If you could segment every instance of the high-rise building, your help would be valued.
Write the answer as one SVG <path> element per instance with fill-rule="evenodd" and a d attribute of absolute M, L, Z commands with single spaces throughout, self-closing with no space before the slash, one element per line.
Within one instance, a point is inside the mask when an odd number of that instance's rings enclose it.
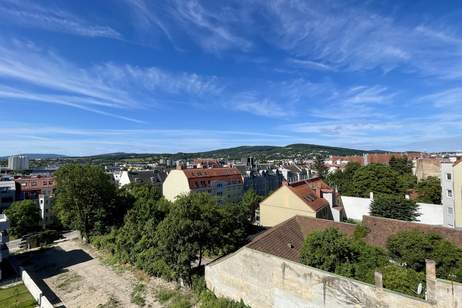
<path fill-rule="evenodd" d="M 442 202 L 444 210 L 444 225 L 448 227 L 462 227 L 462 159 L 460 159 L 454 163 L 448 160 L 444 160 L 441 164 L 441 175 L 442 197 Z"/>
<path fill-rule="evenodd" d="M 8 158 L 8 169 L 16 171 L 19 170 L 25 170 L 29 169 L 29 161 L 27 157 L 28 156 L 20 155 L 13 155 Z"/>

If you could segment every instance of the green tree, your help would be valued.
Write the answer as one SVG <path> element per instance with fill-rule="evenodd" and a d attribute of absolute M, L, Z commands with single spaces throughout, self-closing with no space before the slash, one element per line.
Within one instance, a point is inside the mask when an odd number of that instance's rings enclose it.
<path fill-rule="evenodd" d="M 111 226 L 117 225 L 121 223 L 126 210 L 118 203 L 116 187 L 112 183 L 109 177 L 101 167 L 89 165 L 65 165 L 56 172 L 57 190 L 57 195 L 54 209 L 58 217 L 64 225 L 80 231 L 83 238 L 87 239 L 89 235 L 107 232 Z"/>
<path fill-rule="evenodd" d="M 404 175 L 400 175 L 398 179 L 399 181 L 398 191 L 400 191 L 404 193 L 408 192 L 411 190 L 415 189 L 417 184 L 417 177 L 411 174 L 402 174 Z"/>
<path fill-rule="evenodd" d="M 438 234 L 430 233 L 424 233 L 417 230 L 403 231 L 390 237 L 387 243 L 387 248 L 390 254 L 393 259 L 409 268 L 413 269 L 420 272 L 425 270 L 425 260 L 430 259 L 436 261 L 437 276 L 440 278 L 461 281 L 462 277 L 458 277 L 458 272 L 462 263 L 462 250 L 450 242 L 441 238 Z"/>
<path fill-rule="evenodd" d="M 409 221 L 416 221 L 419 215 L 418 211 L 418 207 L 416 203 L 412 201 L 396 195 L 386 195 L 382 194 L 375 197 L 377 198 L 371 203 L 370 212 L 372 216 L 376 216 L 395 219 Z"/>
<path fill-rule="evenodd" d="M 400 194 L 405 193 L 400 189 L 399 180 L 399 174 L 388 166 L 380 164 L 371 164 L 360 168 L 356 171 L 353 177 L 352 192 L 354 196 L 361 197 L 369 197 L 370 192 L 388 194 Z"/>
<path fill-rule="evenodd" d="M 10 227 L 9 231 L 13 236 L 18 237 L 26 234 L 40 229 L 40 222 L 41 220 L 39 208 L 33 201 L 29 200 L 19 201 L 13 202 L 9 208 L 5 210 L 5 214 L 6 214 L 10 222 Z"/>
<path fill-rule="evenodd" d="M 337 230 L 333 228 L 330 228 L 323 231 L 316 231 L 308 235 L 300 252 L 300 259 L 301 263 L 327 271 L 334 272 L 338 272 L 340 266 L 348 265 L 354 262 L 359 256 L 358 252 L 354 250 L 349 239 Z"/>
<path fill-rule="evenodd" d="M 220 219 L 215 200 L 206 193 L 191 193 L 176 200 L 169 213 L 159 225 L 156 232 L 156 239 L 158 246 L 158 255 L 170 268 L 175 278 L 183 278 L 187 283 L 191 283 L 193 265 L 197 261 L 199 266 L 201 265 L 202 257 L 205 251 L 216 249 L 221 236 L 220 229 Z"/>
<path fill-rule="evenodd" d="M 343 170 L 338 170 L 334 172 L 327 175 L 326 180 L 331 187 L 337 188 L 338 192 L 344 195 L 351 196 L 353 193 L 352 185 L 353 181 L 353 177 L 355 173 L 362 166 L 356 162 L 349 162 Z"/>
<path fill-rule="evenodd" d="M 241 203 L 246 211 L 249 213 L 249 220 L 251 223 L 255 222 L 255 213 L 259 206 L 259 204 L 262 200 L 261 196 L 257 195 L 253 189 L 248 189 L 244 194 L 241 200 Z"/>
<path fill-rule="evenodd" d="M 401 175 L 403 175 L 407 174 L 412 175 L 412 169 L 413 165 L 412 161 L 408 160 L 407 156 L 398 157 L 392 156 L 389 162 L 389 166 L 395 171 Z"/>
<path fill-rule="evenodd" d="M 313 166 L 312 165 L 313 170 L 315 170 L 320 178 L 324 179 L 327 175 L 328 173 L 328 169 L 324 162 L 324 158 L 320 155 L 316 155 L 314 159 Z"/>
<path fill-rule="evenodd" d="M 418 196 L 417 201 L 420 202 L 437 204 L 441 204 L 441 197 L 442 191 L 440 179 L 436 177 L 428 177 L 428 178 L 420 181 L 417 185 L 417 189 L 416 189 Z"/>

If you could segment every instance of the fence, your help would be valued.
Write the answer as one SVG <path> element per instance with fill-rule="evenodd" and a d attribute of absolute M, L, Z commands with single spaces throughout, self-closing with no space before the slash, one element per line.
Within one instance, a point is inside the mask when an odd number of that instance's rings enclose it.
<path fill-rule="evenodd" d="M 53 308 L 53 306 L 47 298 L 48 297 L 44 296 L 41 290 L 36 284 L 27 272 L 27 271 L 20 267 L 20 272 L 22 281 L 33 297 L 37 302 L 38 303 L 40 308 Z"/>

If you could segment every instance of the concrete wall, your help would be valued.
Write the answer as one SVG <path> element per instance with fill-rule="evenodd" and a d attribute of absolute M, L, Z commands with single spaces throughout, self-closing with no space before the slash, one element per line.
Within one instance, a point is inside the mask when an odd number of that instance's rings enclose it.
<path fill-rule="evenodd" d="M 188 194 L 190 191 L 188 180 L 186 176 L 182 170 L 171 170 L 168 175 L 164 182 L 162 187 L 163 195 L 168 201 L 174 202 L 176 197 L 183 194 Z"/>
<path fill-rule="evenodd" d="M 444 208 L 442 205 L 423 203 L 417 203 L 418 207 L 418 211 L 421 215 L 417 218 L 419 223 L 434 225 L 444 225 Z"/>
<path fill-rule="evenodd" d="M 405 308 L 457 307 L 455 303 L 460 303 L 462 295 L 461 285 L 448 284 L 439 280 L 436 281 L 436 304 L 432 305 L 425 301 L 354 280 L 343 277 L 248 248 L 244 247 L 235 253 L 207 265 L 205 271 L 205 278 L 208 288 L 219 296 L 240 300 L 254 308 L 278 307 L 282 308 L 291 307 L 395 307 Z"/>
<path fill-rule="evenodd" d="M 276 191 L 260 203 L 260 222 L 262 226 L 272 227 L 294 216 L 299 215 L 311 217 L 316 217 L 316 213 L 302 200 L 286 186 L 282 186 Z"/>
<path fill-rule="evenodd" d="M 54 307 L 47 298 L 43 295 L 42 291 L 35 283 L 28 273 L 24 269 L 20 268 L 22 281 L 28 290 L 39 305 L 40 308 L 52 308 Z"/>
<path fill-rule="evenodd" d="M 369 198 L 352 197 L 346 196 L 341 196 L 341 200 L 345 211 L 346 217 L 359 221 L 361 221 L 364 215 L 370 215 L 370 206 L 373 200 Z M 417 211 L 421 214 L 418 218 L 418 223 L 434 225 L 444 225 L 444 207 L 441 205 L 430 204 L 424 203 L 417 203 L 419 207 Z"/>
<path fill-rule="evenodd" d="M 342 205 L 343 205 L 345 213 L 347 218 L 356 220 L 361 221 L 364 215 L 369 215 L 370 211 L 370 205 L 372 201 L 371 199 L 367 198 L 352 197 L 346 196 L 341 196 Z"/>

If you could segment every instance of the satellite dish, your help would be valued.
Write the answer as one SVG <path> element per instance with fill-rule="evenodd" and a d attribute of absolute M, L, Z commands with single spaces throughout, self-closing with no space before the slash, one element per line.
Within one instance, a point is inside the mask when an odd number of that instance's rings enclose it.
<path fill-rule="evenodd" d="M 419 283 L 417 289 L 417 294 L 421 295 L 419 294 L 421 294 L 423 290 L 423 286 L 422 283 Z"/>

